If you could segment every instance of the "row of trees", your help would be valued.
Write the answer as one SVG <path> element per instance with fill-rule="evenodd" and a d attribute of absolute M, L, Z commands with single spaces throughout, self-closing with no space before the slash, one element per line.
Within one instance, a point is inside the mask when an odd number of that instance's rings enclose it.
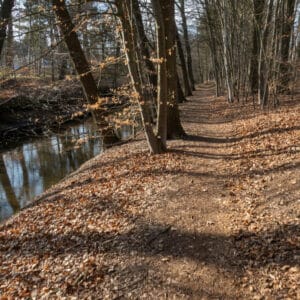
<path fill-rule="evenodd" d="M 140 109 L 142 121 L 151 153 L 159 153 L 165 151 L 167 138 L 179 138 L 186 135 L 180 123 L 178 104 L 195 90 L 195 83 L 205 80 L 214 80 L 216 84 L 216 96 L 226 92 L 229 103 L 251 95 L 264 108 L 270 103 L 269 94 L 273 96 L 273 105 L 278 105 L 277 93 L 289 91 L 293 77 L 297 55 L 297 26 L 295 22 L 298 4 L 296 0 L 160 0 L 143 1 L 139 0 L 94 1 L 88 0 L 54 0 L 50 2 L 42 0 L 27 0 L 14 11 L 14 0 L 1 0 L 0 23 L 0 52 L 8 67 L 12 66 L 13 49 L 25 47 L 28 53 L 27 65 L 35 65 L 35 69 L 40 75 L 42 67 L 40 58 L 47 58 L 51 63 L 51 78 L 55 80 L 55 62 L 60 58 L 58 78 L 63 78 L 70 68 L 67 58 L 56 54 L 67 52 L 78 75 L 89 104 L 94 105 L 99 99 L 97 76 L 107 65 L 115 65 L 107 76 L 114 78 L 114 87 L 118 86 L 116 78 L 124 68 L 123 62 L 125 58 L 134 98 Z M 102 128 L 106 128 L 105 135 L 112 135 L 109 125 L 102 116 L 101 111 L 95 115 Z M 14 41 L 14 30 L 18 30 L 18 36 L 23 34 L 28 28 L 25 38 Z"/>
<path fill-rule="evenodd" d="M 208 43 L 211 51 L 212 63 L 216 85 L 216 94 L 220 95 L 224 82 L 226 87 L 229 102 L 240 99 L 242 92 L 244 97 L 247 93 L 253 96 L 257 95 L 259 105 L 266 107 L 270 101 L 269 95 L 273 96 L 273 105 L 278 105 L 277 93 L 290 90 L 289 83 L 293 80 L 297 57 L 296 53 L 298 32 L 295 20 L 297 13 L 298 0 L 257 0 L 249 1 L 199 0 L 198 2 L 203 4 L 205 9 L 205 17 L 202 21 L 206 29 L 208 37 Z"/>

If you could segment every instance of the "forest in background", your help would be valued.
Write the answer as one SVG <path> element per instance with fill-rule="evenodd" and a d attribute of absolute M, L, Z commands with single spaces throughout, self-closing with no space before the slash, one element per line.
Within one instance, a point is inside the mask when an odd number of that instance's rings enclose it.
<path fill-rule="evenodd" d="M 252 101 L 254 106 L 265 108 L 279 105 L 278 95 L 282 93 L 293 94 L 296 79 L 297 59 L 299 50 L 298 31 L 298 0 L 246 0 L 242 1 L 208 0 L 148 1 L 129 0 L 123 1 L 25 1 L 1 0 L 0 42 L 1 64 L 1 80 L 2 92 L 14 80 L 36 82 L 38 88 L 50 83 L 55 84 L 62 81 L 69 87 L 80 81 L 87 104 L 87 109 L 93 113 L 108 142 L 115 140 L 113 130 L 103 111 L 109 109 L 111 104 L 128 102 L 133 109 L 126 110 L 125 122 L 133 118 L 128 115 L 140 113 L 140 121 L 143 125 L 151 152 L 156 153 L 165 151 L 167 138 L 182 138 L 186 134 L 181 126 L 177 103 L 185 102 L 185 96 L 190 96 L 195 89 L 196 83 L 215 81 L 216 96 L 226 94 L 229 103 L 236 101 L 241 103 Z M 1 105 L 14 98 L 14 94 L 7 93 Z M 49 98 L 53 97 L 49 90 Z"/>

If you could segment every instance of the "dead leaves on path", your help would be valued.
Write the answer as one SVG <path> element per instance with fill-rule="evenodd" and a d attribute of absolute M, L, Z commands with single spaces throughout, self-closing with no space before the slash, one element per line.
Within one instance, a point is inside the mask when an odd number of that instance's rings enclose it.
<path fill-rule="evenodd" d="M 180 169 L 181 162 L 176 154 L 169 153 L 158 156 L 149 156 L 146 151 L 139 151 L 140 143 L 136 143 L 135 147 L 126 145 L 111 150 L 83 166 L 80 171 L 45 194 L 40 201 L 11 219 L 0 227 L 0 272 L 1 276 L 0 291 L 1 299 L 16 299 L 25 298 L 40 299 L 57 298 L 73 296 L 82 299 L 87 298 L 92 295 L 97 295 L 105 299 L 111 299 L 121 294 L 120 287 L 132 284 L 136 280 L 141 280 L 138 274 L 122 275 L 129 267 L 134 257 L 129 259 L 124 243 L 134 243 L 134 230 L 137 225 L 136 220 L 144 210 L 151 206 L 151 200 L 155 201 L 155 193 L 166 188 L 166 180 L 170 173 Z M 123 236 L 127 236 L 127 241 L 123 240 Z"/>
<path fill-rule="evenodd" d="M 227 205 L 233 208 L 233 216 L 232 229 L 236 234 L 234 241 L 236 257 L 236 264 L 244 269 L 245 273 L 240 279 L 237 286 L 243 289 L 250 299 L 299 299 L 300 265 L 299 249 L 300 245 L 299 211 L 300 203 L 300 111 L 299 107 L 281 109 L 281 111 L 258 115 L 257 117 L 246 120 L 240 120 L 233 123 L 236 141 L 230 149 L 228 167 L 236 177 L 231 179 L 230 191 Z"/>
<path fill-rule="evenodd" d="M 139 147 L 146 147 L 142 142 L 135 142 L 109 151 L 87 163 L 76 173 L 45 193 L 41 200 L 0 226 L 0 294 L 3 299 L 18 299 L 22 298 L 43 299 L 77 298 L 84 299 L 96 295 L 104 299 L 125 298 L 142 298 L 145 292 L 145 298 L 155 289 L 155 293 L 163 292 L 158 272 L 148 260 L 149 250 L 143 249 L 159 235 L 171 229 L 170 224 L 164 224 L 141 231 L 144 212 L 154 208 L 153 203 L 159 200 L 160 192 L 167 190 L 174 175 L 182 171 L 189 172 L 190 177 L 198 175 L 195 166 L 185 165 L 184 152 L 170 153 L 158 156 L 150 156 Z M 218 221 L 231 224 L 223 238 L 233 247 L 231 256 L 223 258 L 227 265 L 232 265 L 232 277 L 236 269 L 239 276 L 235 290 L 245 299 L 300 299 L 299 290 L 299 183 L 300 174 L 299 167 L 299 107 L 286 108 L 282 111 L 245 117 L 235 107 L 226 111 L 225 104 L 214 104 L 214 110 L 219 112 L 224 109 L 226 128 L 231 127 L 234 134 L 227 139 L 214 137 L 211 141 L 211 149 L 201 149 L 201 140 L 192 144 L 191 161 L 203 162 L 207 159 L 217 164 L 214 172 L 204 172 L 198 176 L 197 183 L 205 176 L 212 182 L 223 183 L 221 196 L 205 186 L 199 188 L 210 200 L 218 198 L 223 211 L 230 211 L 229 220 L 215 220 L 206 222 L 207 235 Z M 186 186 L 180 188 L 189 198 L 189 184 L 195 184 L 190 179 Z M 216 266 L 207 264 L 206 274 L 214 268 L 223 268 L 224 264 Z M 221 114 L 209 115 L 210 124 L 220 118 Z M 201 132 L 201 125 L 192 123 L 190 129 Z M 158 261 L 168 260 L 172 269 L 172 257 L 166 255 Z M 176 142 L 172 145 L 183 147 L 186 141 Z M 159 242 L 154 250 L 160 252 L 163 245 Z M 164 208 L 162 200 L 159 204 L 165 214 Z M 177 293 L 187 295 L 183 289 Z M 196 257 L 189 248 L 192 257 Z M 143 290 L 137 290 L 143 284 Z M 186 210 L 185 203 L 180 203 Z M 216 282 L 208 281 L 213 286 Z M 210 143 L 208 138 L 205 147 Z"/>

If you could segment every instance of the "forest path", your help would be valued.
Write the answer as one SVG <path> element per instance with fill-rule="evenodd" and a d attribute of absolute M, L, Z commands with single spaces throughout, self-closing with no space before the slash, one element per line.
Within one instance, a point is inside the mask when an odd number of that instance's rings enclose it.
<path fill-rule="evenodd" d="M 263 112 L 253 108 L 252 103 L 230 105 L 222 98 L 213 97 L 213 85 L 207 84 L 199 87 L 189 101 L 181 105 L 183 125 L 188 135 L 187 139 L 168 142 L 169 152 L 159 155 L 150 155 L 144 137 L 140 136 L 130 143 L 114 147 L 84 164 L 75 172 L 48 190 L 31 205 L 0 225 L 0 299 L 137 299 L 299 299 L 300 270 L 299 266 L 300 132 L 300 119 L 299 90 L 294 100 L 289 96 L 282 98 L 282 108 Z"/>
<path fill-rule="evenodd" d="M 253 107 L 251 102 L 242 104 L 236 103 L 229 105 L 223 97 L 218 98 L 214 97 L 214 87 L 209 84 L 200 86 L 188 102 L 181 106 L 182 120 L 188 136 L 187 140 L 170 142 L 170 150 L 180 155 L 181 166 L 169 182 L 167 188 L 156 202 L 157 207 L 151 209 L 146 219 L 169 225 L 171 230 L 159 236 L 151 246 L 160 245 L 163 255 L 160 261 L 155 258 L 151 263 L 159 273 L 163 282 L 171 282 L 174 290 L 165 298 L 212 299 L 252 299 L 299 298 L 299 246 L 300 156 L 300 110 L 297 91 L 293 100 L 289 95 L 281 98 L 282 106 L 279 110 L 261 111 Z"/>
<path fill-rule="evenodd" d="M 234 251 L 230 234 L 230 212 L 223 204 L 223 199 L 228 196 L 229 181 L 231 174 L 225 163 L 229 148 L 232 144 L 229 139 L 232 135 L 231 122 L 222 115 L 221 107 L 217 105 L 214 95 L 214 87 L 210 85 L 199 86 L 187 103 L 182 106 L 182 120 L 188 136 L 187 140 L 170 142 L 170 148 L 181 155 L 183 162 L 182 166 L 160 199 L 159 208 L 151 211 L 148 218 L 171 226 L 171 230 L 157 239 L 156 243 L 163 244 L 171 258 L 166 263 L 164 259 L 153 262 L 160 271 L 165 281 L 171 282 L 178 293 L 177 297 L 187 297 L 193 299 L 222 299 L 239 298 L 234 283 L 239 272 L 233 265 Z"/>

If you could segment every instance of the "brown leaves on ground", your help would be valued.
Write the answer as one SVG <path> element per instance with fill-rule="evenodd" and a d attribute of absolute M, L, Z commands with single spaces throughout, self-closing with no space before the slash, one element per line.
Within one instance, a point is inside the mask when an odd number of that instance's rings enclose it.
<path fill-rule="evenodd" d="M 15 298 L 30 297 L 39 299 L 43 297 L 58 297 L 75 294 L 81 299 L 90 295 L 105 295 L 105 290 L 110 291 L 107 295 L 108 300 L 114 294 L 114 288 L 118 294 L 114 279 L 114 259 L 109 259 L 115 252 L 120 252 L 125 269 L 128 243 L 135 243 L 130 240 L 135 238 L 133 232 L 139 229 L 136 221 L 143 209 L 152 204 L 144 199 L 164 188 L 168 171 L 176 172 L 182 163 L 177 155 L 169 153 L 158 156 L 151 156 L 144 150 L 140 150 L 141 143 L 136 143 L 129 146 L 118 147 L 108 152 L 103 157 L 98 157 L 84 165 L 78 172 L 62 183 L 47 192 L 34 204 L 1 226 L 0 239 L 0 262 L 1 280 L 0 291 L 3 296 Z"/>
<path fill-rule="evenodd" d="M 299 246 L 300 152 L 299 103 L 286 101 L 283 108 L 266 113 L 254 110 L 251 104 L 229 106 L 222 98 L 214 99 L 211 86 L 204 86 L 181 107 L 185 127 L 190 136 L 186 140 L 170 142 L 171 152 L 157 156 L 148 156 L 145 142 L 138 140 L 129 144 L 114 148 L 86 163 L 77 171 L 42 195 L 36 202 L 0 226 L 0 299 L 170 299 L 299 299 Z"/>
<path fill-rule="evenodd" d="M 233 264 L 238 266 L 244 270 L 243 274 L 236 282 L 237 288 L 242 288 L 246 299 L 299 299 L 300 265 L 300 230 L 299 226 L 300 188 L 300 110 L 299 103 L 286 100 L 285 106 L 281 109 L 253 114 L 253 110 L 249 105 L 241 109 L 239 119 L 233 116 L 231 126 L 231 133 L 227 140 L 229 146 L 223 151 L 224 155 L 223 166 L 230 175 L 225 186 L 228 190 L 228 196 L 223 203 L 232 211 L 230 227 L 234 233 L 233 237 L 236 260 Z M 227 111 L 226 116 L 230 115 Z"/>

